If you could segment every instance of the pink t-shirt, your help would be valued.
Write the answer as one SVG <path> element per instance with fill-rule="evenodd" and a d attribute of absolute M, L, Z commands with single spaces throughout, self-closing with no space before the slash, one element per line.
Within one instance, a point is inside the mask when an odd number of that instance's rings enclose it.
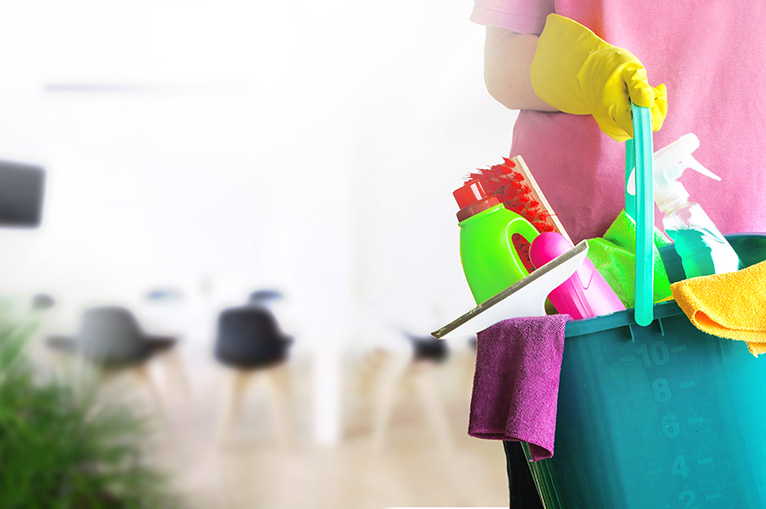
<path fill-rule="evenodd" d="M 693 153 L 699 162 L 723 179 L 719 183 L 688 169 L 681 180 L 693 200 L 699 203 L 723 233 L 766 232 L 766 54 L 766 6 L 761 2 L 750 2 L 749 8 L 720 0 L 699 1 L 685 0 L 476 0 L 471 19 L 477 23 L 505 28 L 520 33 L 541 33 L 547 14 L 555 12 L 585 25 L 608 42 L 633 52 L 647 69 L 650 85 L 667 84 L 669 109 L 663 128 L 654 135 L 655 151 L 689 132 L 696 134 L 702 145 Z M 602 235 L 624 205 L 624 146 L 602 133 L 591 116 L 522 110 L 514 127 L 511 155 L 522 155 L 573 241 Z M 662 216 L 656 211 L 658 226 Z"/>

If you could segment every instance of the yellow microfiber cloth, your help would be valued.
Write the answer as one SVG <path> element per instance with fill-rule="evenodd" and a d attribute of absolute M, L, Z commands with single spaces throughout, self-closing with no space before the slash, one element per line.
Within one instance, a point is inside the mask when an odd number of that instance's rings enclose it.
<path fill-rule="evenodd" d="M 721 337 L 745 341 L 754 357 L 766 352 L 766 275 L 766 261 L 735 272 L 692 278 L 672 284 L 670 288 L 674 298 L 694 325 L 704 332 Z"/>

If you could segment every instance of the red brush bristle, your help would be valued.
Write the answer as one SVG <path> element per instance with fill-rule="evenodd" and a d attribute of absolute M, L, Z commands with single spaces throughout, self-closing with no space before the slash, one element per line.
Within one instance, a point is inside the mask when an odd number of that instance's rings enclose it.
<path fill-rule="evenodd" d="M 540 207 L 540 203 L 525 202 L 525 210 L 527 210 L 530 215 L 536 215 L 541 213 Z"/>
<path fill-rule="evenodd" d="M 535 269 L 531 262 L 529 255 L 530 244 L 524 239 L 519 236 L 514 236 L 513 239 L 514 248 L 515 248 L 523 264 L 529 273 L 533 272 Z"/>
<path fill-rule="evenodd" d="M 555 227 L 550 223 L 551 216 L 534 197 L 534 191 L 526 181 L 524 174 L 515 170 L 516 165 L 510 158 L 503 158 L 503 164 L 494 165 L 487 169 L 479 169 L 467 175 L 466 180 L 479 180 L 488 194 L 495 195 L 506 208 L 524 217 L 540 232 L 555 231 Z M 513 243 L 524 265 L 531 273 L 534 269 L 528 255 L 529 243 L 516 234 L 513 239 Z"/>

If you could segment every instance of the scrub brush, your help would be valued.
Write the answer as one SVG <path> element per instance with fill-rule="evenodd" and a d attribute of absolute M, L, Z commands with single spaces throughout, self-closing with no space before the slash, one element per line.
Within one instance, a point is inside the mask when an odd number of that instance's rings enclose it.
<path fill-rule="evenodd" d="M 533 177 L 529 169 L 521 156 L 511 158 L 503 158 L 503 164 L 494 165 L 487 169 L 479 169 L 466 177 L 466 181 L 473 179 L 480 181 L 488 194 L 495 195 L 506 208 L 517 213 L 529 221 L 540 233 L 547 232 L 556 232 L 562 234 L 571 244 L 571 240 Z M 529 257 L 529 243 L 519 236 L 514 236 L 512 240 L 526 269 L 531 273 L 534 269 Z"/>

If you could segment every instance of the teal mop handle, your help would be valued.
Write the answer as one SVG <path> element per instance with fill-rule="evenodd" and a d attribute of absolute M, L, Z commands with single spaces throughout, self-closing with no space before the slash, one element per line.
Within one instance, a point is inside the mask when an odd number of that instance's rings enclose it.
<path fill-rule="evenodd" d="M 632 105 L 634 137 L 626 141 L 626 211 L 636 222 L 635 294 L 635 305 L 634 314 L 636 323 L 642 326 L 648 326 L 653 320 L 653 286 L 654 268 L 653 245 L 654 207 L 653 182 L 653 146 L 651 126 L 651 116 L 649 108 Z M 627 188 L 628 179 L 633 168 L 635 168 L 635 197 L 629 194 Z"/>

